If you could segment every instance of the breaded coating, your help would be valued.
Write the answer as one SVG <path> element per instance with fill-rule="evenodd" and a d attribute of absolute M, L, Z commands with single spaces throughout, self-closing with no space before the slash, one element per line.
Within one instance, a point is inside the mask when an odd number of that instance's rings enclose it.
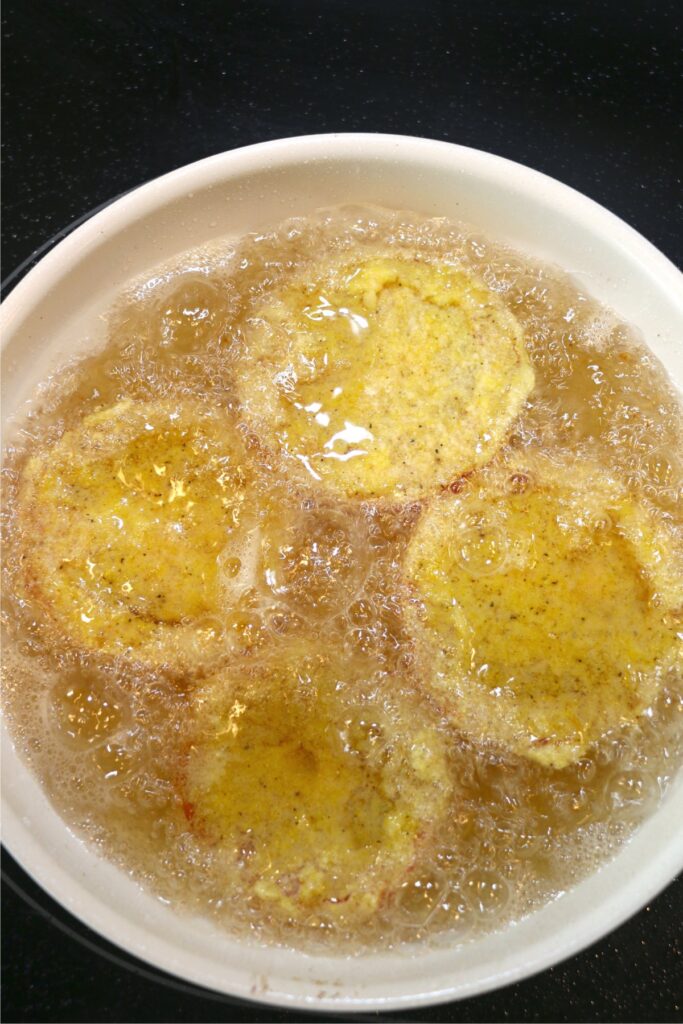
<path fill-rule="evenodd" d="M 74 647 L 116 655 L 126 655 L 150 663 L 196 666 L 211 655 L 216 633 L 213 617 L 220 605 L 220 584 L 216 561 L 229 536 L 238 526 L 248 477 L 241 440 L 224 412 L 186 400 L 141 404 L 127 400 L 86 417 L 52 447 L 30 458 L 24 470 L 19 492 L 19 514 L 24 536 L 30 539 L 23 557 L 21 583 L 28 599 L 56 636 Z"/>
<path fill-rule="evenodd" d="M 501 445 L 535 382 L 519 323 L 497 295 L 472 276 L 453 267 L 412 260 L 380 257 L 332 268 L 312 282 L 299 280 L 268 294 L 242 327 L 244 341 L 237 367 L 238 392 L 246 420 L 270 450 L 284 454 L 299 469 L 334 492 L 345 496 L 400 502 L 433 493 L 459 475 L 486 463 Z"/>
<path fill-rule="evenodd" d="M 683 596 L 683 560 L 680 547 L 664 526 L 621 485 L 605 477 L 598 468 L 577 460 L 556 464 L 532 455 L 480 473 L 457 495 L 447 494 L 434 501 L 421 520 L 406 555 L 405 571 L 419 601 L 407 611 L 422 654 L 426 686 L 448 713 L 454 725 L 478 741 L 487 741 L 557 769 L 578 760 L 606 731 L 636 719 L 653 700 L 666 672 L 681 655 Z"/>
<path fill-rule="evenodd" d="M 344 926 L 370 917 L 408 876 L 419 846 L 431 837 L 451 795 L 445 743 L 429 712 L 414 699 L 367 686 L 363 698 L 344 674 L 344 667 L 323 656 L 297 656 L 285 664 L 263 668 L 249 677 L 213 676 L 194 694 L 195 731 L 186 762 L 183 793 L 185 813 L 195 831 L 223 847 L 230 876 L 240 866 L 240 885 L 267 912 L 294 921 L 306 921 L 314 913 Z"/>

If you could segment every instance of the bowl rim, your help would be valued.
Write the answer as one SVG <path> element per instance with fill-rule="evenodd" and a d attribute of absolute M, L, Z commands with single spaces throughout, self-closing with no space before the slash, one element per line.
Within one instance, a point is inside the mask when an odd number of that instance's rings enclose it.
<path fill-rule="evenodd" d="M 100 209 L 54 246 L 14 287 L 0 308 L 0 326 L 3 348 L 13 326 L 22 319 L 40 295 L 45 293 L 106 235 L 184 195 L 219 182 L 225 168 L 234 174 L 309 160 L 329 160 L 353 154 L 364 159 L 401 158 L 403 152 L 441 164 L 456 164 L 499 186 L 501 181 L 527 192 L 535 192 L 591 232 L 605 235 L 665 284 L 683 317 L 683 276 L 665 255 L 616 215 L 573 188 L 541 172 L 494 154 L 444 141 L 382 133 L 333 133 L 277 139 L 225 151 L 179 168 L 143 184 Z M 580 923 L 561 929 L 554 939 L 519 957 L 511 956 L 505 969 L 493 966 L 465 984 L 453 976 L 452 985 L 436 987 L 426 980 L 424 990 L 356 998 L 345 995 L 320 996 L 313 993 L 314 985 L 302 978 L 294 979 L 285 990 L 268 989 L 257 994 L 234 973 L 224 982 L 204 967 L 201 955 L 190 956 L 179 967 L 177 947 L 160 935 L 133 925 L 55 863 L 3 796 L 2 841 L 21 867 L 61 905 L 100 935 L 141 960 L 203 988 L 254 1002 L 294 1009 L 339 1012 L 403 1009 L 470 997 L 521 980 L 563 960 L 597 941 L 640 909 L 683 870 L 683 834 L 672 831 L 671 838 L 623 888 L 608 894 Z"/>

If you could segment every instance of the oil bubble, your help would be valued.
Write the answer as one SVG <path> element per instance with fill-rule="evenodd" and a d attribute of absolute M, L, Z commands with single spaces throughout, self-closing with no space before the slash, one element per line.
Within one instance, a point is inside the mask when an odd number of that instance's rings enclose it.
<path fill-rule="evenodd" d="M 354 534 L 353 524 L 335 511 L 315 509 L 298 517 L 284 529 L 267 537 L 264 542 L 263 559 L 265 578 L 272 593 L 280 600 L 288 603 L 301 614 L 312 620 L 323 621 L 348 604 L 357 591 L 362 581 L 362 562 L 359 556 L 359 539 Z"/>
<path fill-rule="evenodd" d="M 353 626 L 362 627 L 373 621 L 373 606 L 371 602 L 366 599 L 361 598 L 350 605 L 348 609 L 348 616 Z"/>
<path fill-rule="evenodd" d="M 256 587 L 261 544 L 258 526 L 254 524 L 240 523 L 231 533 L 217 559 L 220 589 L 223 602 L 227 605 L 238 603 L 246 592 Z"/>
<path fill-rule="evenodd" d="M 233 653 L 252 654 L 259 652 L 267 642 L 267 630 L 260 614 L 253 610 L 236 610 L 226 616 L 224 622 L 225 636 L 228 647 Z"/>
<path fill-rule="evenodd" d="M 130 755 L 124 747 L 112 740 L 101 745 L 94 753 L 94 760 L 97 767 L 105 779 L 119 781 L 130 771 L 131 761 Z"/>
<path fill-rule="evenodd" d="M 421 928 L 425 926 L 436 909 L 442 901 L 447 891 L 447 885 L 440 871 L 432 870 L 411 878 L 403 883 L 395 895 L 393 905 L 394 911 L 399 920 L 413 927 Z"/>
<path fill-rule="evenodd" d="M 626 769 L 615 773 L 607 781 L 606 794 L 612 818 L 623 821 L 636 821 L 643 817 L 647 810 L 655 804 L 658 796 L 653 780 L 639 772 Z"/>
<path fill-rule="evenodd" d="M 518 495 L 524 494 L 532 484 L 532 479 L 529 473 L 516 472 L 510 475 L 506 480 L 505 487 L 508 493 Z"/>
<path fill-rule="evenodd" d="M 382 715 L 379 709 L 374 710 L 370 705 L 344 720 L 340 733 L 345 752 L 355 754 L 365 758 L 374 757 L 386 746 L 385 732 L 381 722 Z"/>
<path fill-rule="evenodd" d="M 454 557 L 458 565 L 474 578 L 491 575 L 501 571 L 506 563 L 508 551 L 508 539 L 503 529 L 496 525 L 483 524 L 462 530 L 455 543 Z"/>
<path fill-rule="evenodd" d="M 272 606 L 264 611 L 264 621 L 266 626 L 276 638 L 285 638 L 294 636 L 304 630 L 304 620 L 298 615 L 286 606 Z"/>
<path fill-rule="evenodd" d="M 223 326 L 223 312 L 224 304 L 218 289 L 206 279 L 205 275 L 197 273 L 186 273 L 176 278 L 169 293 L 159 300 L 158 312 L 159 334 L 159 344 L 165 348 L 171 348 L 178 352 L 188 352 L 204 345 L 213 337 L 220 333 Z"/>
<path fill-rule="evenodd" d="M 463 885 L 463 891 L 465 900 L 472 911 L 476 914 L 483 916 L 498 916 L 503 912 L 510 898 L 509 885 L 499 874 L 489 871 L 474 870 L 466 876 Z"/>
<path fill-rule="evenodd" d="M 67 743 L 79 749 L 100 744 L 120 726 L 123 716 L 120 704 L 107 695 L 101 683 L 96 679 L 91 679 L 86 676 L 71 676 L 57 682 L 52 691 L 50 705 L 50 709 L 60 736 Z"/>
<path fill-rule="evenodd" d="M 449 934 L 452 930 L 466 928 L 472 915 L 468 904 L 460 886 L 457 882 L 445 885 L 440 899 L 433 911 L 428 923 L 433 927 L 437 933 L 444 931 L 444 941 L 453 941 Z"/>
<path fill-rule="evenodd" d="M 669 493 L 676 493 L 680 488 L 682 483 L 683 471 L 679 458 L 672 453 L 660 448 L 652 450 L 644 457 L 641 464 L 646 483 L 650 484 L 655 491 L 665 491 Z"/>
<path fill-rule="evenodd" d="M 224 622 L 217 616 L 211 615 L 205 615 L 196 620 L 192 625 L 192 630 L 190 634 L 184 641 L 189 654 L 201 665 L 207 665 L 220 656 L 224 638 L 225 628 Z"/>

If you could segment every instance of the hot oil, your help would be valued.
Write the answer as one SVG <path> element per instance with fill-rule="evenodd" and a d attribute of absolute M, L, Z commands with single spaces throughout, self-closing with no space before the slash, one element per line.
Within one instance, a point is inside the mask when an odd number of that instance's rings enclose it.
<path fill-rule="evenodd" d="M 683 759 L 682 681 L 671 672 L 657 700 L 638 721 L 612 732 L 576 764 L 558 771 L 467 741 L 420 694 L 419 663 L 401 611 L 410 598 L 401 576 L 401 558 L 421 511 L 418 503 L 399 507 L 343 502 L 291 482 L 241 423 L 236 397 L 234 354 L 242 343 L 241 318 L 265 291 L 328 260 L 386 253 L 439 260 L 476 272 L 501 296 L 522 323 L 536 376 L 536 387 L 510 434 L 508 449 L 586 455 L 626 482 L 673 532 L 683 529 L 682 419 L 680 406 L 661 367 L 631 330 L 584 293 L 567 276 L 442 221 L 360 207 L 289 222 L 270 234 L 248 238 L 236 250 L 217 244 L 137 283 L 112 314 L 107 347 L 47 383 L 20 439 L 9 452 L 5 483 L 5 708 L 19 747 L 66 820 L 166 901 L 212 916 L 230 928 L 254 930 L 267 939 L 298 945 L 330 944 L 346 949 L 431 937 L 434 942 L 465 938 L 519 917 L 567 889 L 613 854 L 657 803 Z M 354 677 L 363 714 L 352 727 L 367 743 L 382 735 L 382 708 L 401 698 L 418 705 L 447 740 L 453 793 L 444 823 L 420 848 L 402 880 L 393 886 L 370 921 L 331 920 L 324 912 L 289 916 L 272 911 L 242 884 L 242 862 L 196 828 L 183 795 L 182 770 L 192 732 L 193 697 L 202 681 L 227 659 L 232 671 L 250 676 L 284 663 L 300 650 L 325 655 L 341 689 Z M 127 399 L 146 401 L 189 397 L 232 410 L 250 452 L 248 528 L 218 556 L 223 602 L 216 615 L 208 615 L 195 636 L 199 660 L 208 640 L 219 645 L 216 660 L 196 673 L 80 650 L 45 633 L 37 609 L 14 595 L 26 543 L 17 518 L 17 483 L 28 455 L 48 448 L 84 416 Z M 287 701 L 279 701 L 275 729 L 286 733 Z"/>

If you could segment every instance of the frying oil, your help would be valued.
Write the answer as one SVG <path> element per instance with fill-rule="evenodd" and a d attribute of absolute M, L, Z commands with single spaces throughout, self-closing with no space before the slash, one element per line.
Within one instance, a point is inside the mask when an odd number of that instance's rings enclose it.
<path fill-rule="evenodd" d="M 610 857 L 658 802 L 683 759 L 683 687 L 674 673 L 640 720 L 613 731 L 576 764 L 557 771 L 468 740 L 423 695 L 413 647 L 401 611 L 410 597 L 401 575 L 402 555 L 420 514 L 419 502 L 397 507 L 336 501 L 314 487 L 303 491 L 269 455 L 255 450 L 252 482 L 255 506 L 269 523 L 261 576 L 248 542 L 220 555 L 226 605 L 203 627 L 221 642 L 232 673 L 254 675 L 280 665 L 298 644 L 312 656 L 324 655 L 341 688 L 350 675 L 374 689 L 361 729 L 391 744 L 380 701 L 419 706 L 448 745 L 452 795 L 443 821 L 368 922 L 332 920 L 322 912 L 287 917 L 243 885 L 239 861 L 193 826 L 179 779 L 192 732 L 193 693 L 208 669 L 195 673 L 47 642 L 37 614 L 19 598 L 16 582 L 29 536 L 22 535 L 17 516 L 18 482 L 28 456 L 45 450 L 86 415 L 121 401 L 196 400 L 232 409 L 239 427 L 234 355 L 241 343 L 240 321 L 267 291 L 329 259 L 389 254 L 436 260 L 476 273 L 499 295 L 521 322 L 537 382 L 506 443 L 508 448 L 588 457 L 629 486 L 675 534 L 683 531 L 682 417 L 680 404 L 661 366 L 634 332 L 555 267 L 543 265 L 446 221 L 358 206 L 289 221 L 272 232 L 196 251 L 134 283 L 110 315 L 109 341 L 101 351 L 75 363 L 48 383 L 20 441 L 9 447 L 5 479 L 5 711 L 18 746 L 67 823 L 158 895 L 178 907 L 205 914 L 233 930 L 255 932 L 263 939 L 310 948 L 321 944 L 348 951 L 427 938 L 434 943 L 466 938 L 520 917 L 563 892 Z M 286 719 L 287 701 L 277 701 L 274 713 Z"/>

